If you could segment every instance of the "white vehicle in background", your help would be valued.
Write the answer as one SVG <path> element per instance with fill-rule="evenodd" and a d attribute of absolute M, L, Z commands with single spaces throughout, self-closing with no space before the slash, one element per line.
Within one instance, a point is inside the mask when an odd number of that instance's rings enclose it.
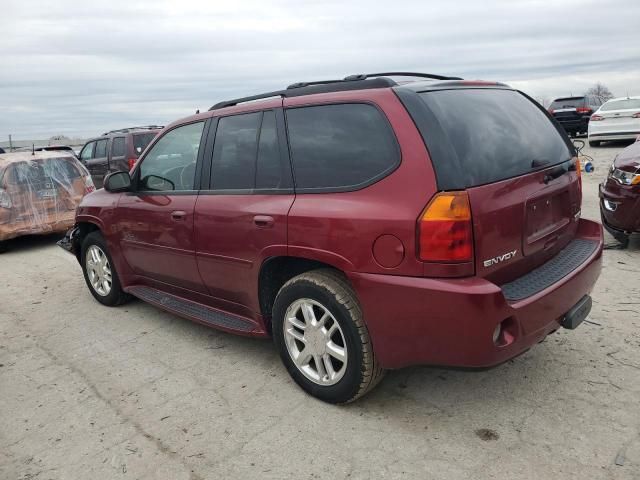
<path fill-rule="evenodd" d="M 640 96 L 620 98 L 612 99 L 603 104 L 591 117 L 588 127 L 588 142 L 591 147 L 598 147 L 602 141 L 619 140 L 632 140 L 637 138 L 640 134 Z"/>

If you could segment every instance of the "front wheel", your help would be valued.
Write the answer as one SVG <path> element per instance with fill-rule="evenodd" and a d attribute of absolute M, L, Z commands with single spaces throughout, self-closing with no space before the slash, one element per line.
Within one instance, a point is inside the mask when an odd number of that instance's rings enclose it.
<path fill-rule="evenodd" d="M 116 306 L 125 302 L 128 298 L 127 294 L 122 290 L 119 279 L 105 241 L 100 232 L 94 231 L 87 235 L 82 244 L 81 255 L 83 272 L 86 283 L 95 299 L 102 304 L 108 306 Z"/>
<path fill-rule="evenodd" d="M 274 303 L 272 319 L 273 336 L 283 362 L 288 371 L 297 384 L 310 394 L 328 403 L 347 403 L 355 400 L 376 386 L 383 376 L 384 370 L 378 365 L 358 301 L 346 279 L 340 273 L 327 269 L 322 269 L 301 274 L 288 281 L 280 290 Z"/>

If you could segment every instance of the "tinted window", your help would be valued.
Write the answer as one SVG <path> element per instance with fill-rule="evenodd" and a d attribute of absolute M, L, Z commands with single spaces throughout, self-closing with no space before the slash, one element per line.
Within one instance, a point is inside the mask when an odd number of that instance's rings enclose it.
<path fill-rule="evenodd" d="M 623 100 L 618 100 L 606 102 L 601 109 L 603 111 L 619 110 L 628 109 L 640 109 L 640 99 L 625 99 Z"/>
<path fill-rule="evenodd" d="M 204 122 L 198 122 L 173 129 L 160 138 L 154 145 L 142 161 L 139 168 L 139 190 L 147 191 L 176 190 L 192 190 L 194 186 L 196 161 L 202 133 Z"/>
<path fill-rule="evenodd" d="M 96 142 L 96 145 L 93 158 L 103 158 L 107 156 L 107 144 L 108 140 L 104 139 L 106 140 L 100 140 Z"/>
<path fill-rule="evenodd" d="M 112 139 L 112 143 L 111 152 L 112 157 L 123 157 L 125 154 L 125 137 L 117 137 Z"/>
<path fill-rule="evenodd" d="M 134 134 L 133 137 L 134 153 L 137 158 L 151 142 L 155 137 L 158 133 L 145 133 L 143 134 Z"/>
<path fill-rule="evenodd" d="M 81 152 L 81 157 L 80 155 L 81 160 L 86 160 L 84 161 L 91 159 L 93 154 L 93 148 L 95 144 L 95 142 L 91 142 L 86 145 L 85 146 Z"/>
<path fill-rule="evenodd" d="M 275 113 L 271 111 L 264 112 L 259 140 L 258 155 L 256 167 L 256 183 L 255 187 L 258 189 L 275 189 L 289 186 L 288 178 L 289 178 L 288 172 L 283 171 L 277 133 Z"/>
<path fill-rule="evenodd" d="M 584 106 L 585 102 L 585 97 L 571 97 L 569 98 L 562 98 L 554 100 L 552 104 L 550 105 L 550 109 L 554 109 L 573 108 Z"/>
<path fill-rule="evenodd" d="M 241 189 L 253 189 L 255 184 L 256 160 L 258 141 L 258 134 L 262 113 L 258 112 L 219 118 L 214 145 L 212 169 L 212 186 L 214 190 Z"/>
<path fill-rule="evenodd" d="M 420 93 L 421 97 L 438 122 L 443 135 L 424 134 L 427 146 L 430 150 L 433 142 L 444 142 L 444 155 L 432 155 L 440 186 L 441 174 L 451 177 L 453 171 L 457 179 L 446 178 L 448 186 L 454 183 L 464 186 L 476 186 L 528 173 L 533 170 L 570 160 L 571 154 L 569 148 L 545 113 L 523 95 L 513 90 L 485 89 L 458 89 Z M 437 152 L 442 145 L 433 150 Z"/>
<path fill-rule="evenodd" d="M 395 138 L 387 121 L 374 106 L 363 104 L 341 104 L 296 108 L 287 110 L 287 125 L 295 175 L 296 187 L 302 189 L 351 189 L 360 187 L 382 177 L 395 168 L 399 161 L 399 152 Z"/>

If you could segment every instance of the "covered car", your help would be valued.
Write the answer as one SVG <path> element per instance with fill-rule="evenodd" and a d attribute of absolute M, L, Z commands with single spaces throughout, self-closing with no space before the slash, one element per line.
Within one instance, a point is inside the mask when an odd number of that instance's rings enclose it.
<path fill-rule="evenodd" d="M 38 152 L 21 152 L 0 154 L 0 251 L 5 250 L 7 240 L 25 235 L 64 232 L 73 225 L 76 207 L 84 196 L 95 189 L 93 182 L 86 168 L 70 153 L 58 151 L 42 151 Z"/>

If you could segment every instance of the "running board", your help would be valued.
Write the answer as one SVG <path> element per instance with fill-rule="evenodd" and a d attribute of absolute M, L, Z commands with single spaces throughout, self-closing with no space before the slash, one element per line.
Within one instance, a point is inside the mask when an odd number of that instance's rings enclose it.
<path fill-rule="evenodd" d="M 144 286 L 134 286 L 127 289 L 127 292 L 144 301 L 175 314 L 207 325 L 237 332 L 250 333 L 256 330 L 256 325 L 242 317 L 234 315 L 188 300 L 179 297 L 156 289 Z"/>

